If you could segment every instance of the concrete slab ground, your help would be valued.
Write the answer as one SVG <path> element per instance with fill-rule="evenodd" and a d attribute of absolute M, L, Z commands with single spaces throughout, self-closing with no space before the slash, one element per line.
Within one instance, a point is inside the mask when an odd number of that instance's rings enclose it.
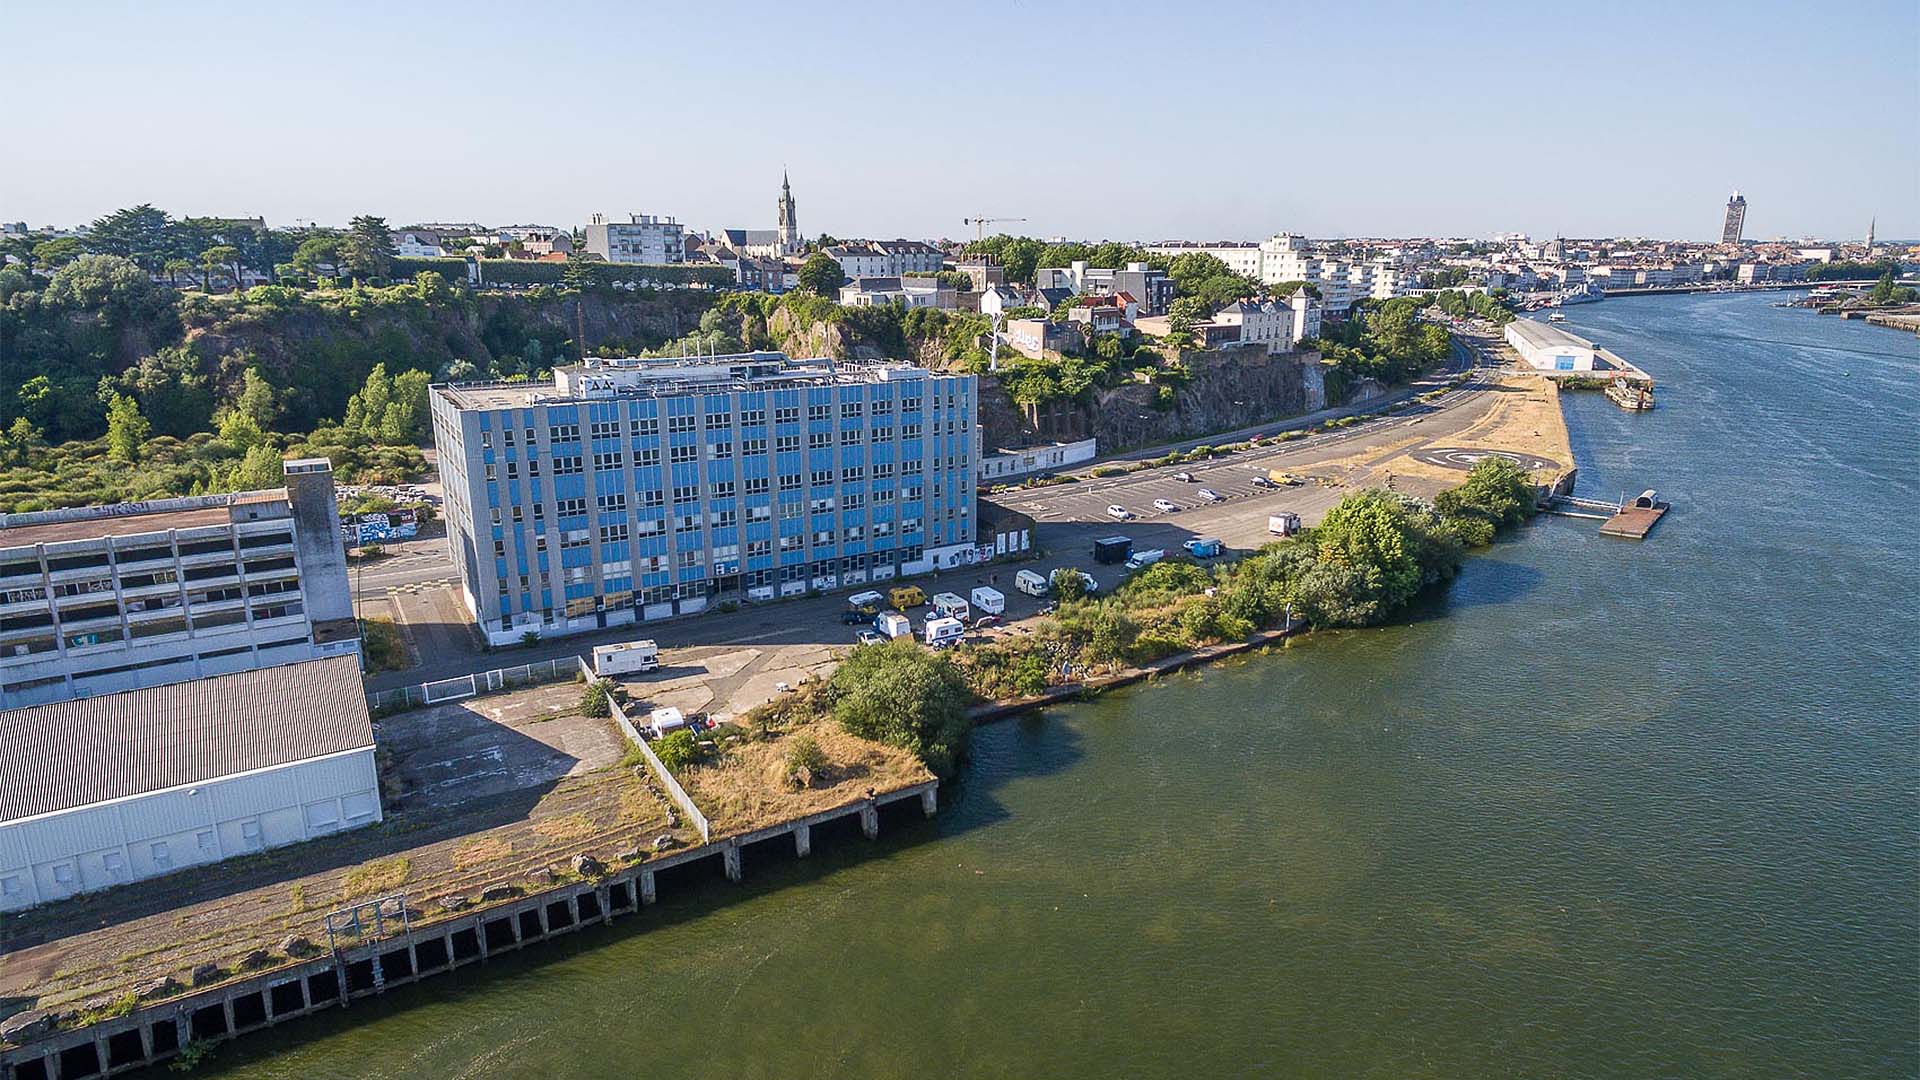
<path fill-rule="evenodd" d="M 571 681 L 511 694 L 465 699 L 376 720 L 376 738 L 387 753 L 386 768 L 390 778 L 389 810 L 447 809 L 472 799 L 484 799 L 605 768 L 619 761 L 626 749 L 623 738 L 607 719 L 557 714 L 578 704 L 582 688 Z"/>

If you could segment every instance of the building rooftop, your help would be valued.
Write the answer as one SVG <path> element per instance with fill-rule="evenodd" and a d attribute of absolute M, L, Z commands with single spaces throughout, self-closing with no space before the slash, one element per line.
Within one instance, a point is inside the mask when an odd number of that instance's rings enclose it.
<path fill-rule="evenodd" d="M 11 821 L 371 746 L 374 742 L 356 655 L 343 655 L 178 683 L 0 712 L 0 821 Z"/>
<path fill-rule="evenodd" d="M 252 518 L 243 508 L 268 506 L 289 501 L 285 487 L 248 492 L 7 514 L 0 514 L 0 549 L 66 541 L 94 539 L 107 536 L 128 536 L 213 525 Z"/>
<path fill-rule="evenodd" d="M 1570 346 L 1588 349 L 1594 348 L 1593 342 L 1562 330 L 1547 323 L 1531 319 L 1516 319 L 1507 325 L 1513 333 L 1525 339 L 1532 348 L 1566 347 Z"/>
<path fill-rule="evenodd" d="M 929 370 L 895 362 L 833 360 L 824 358 L 796 360 L 775 351 L 701 357 L 600 359 L 554 370 L 553 383 L 495 382 L 441 385 L 433 389 L 460 408 L 487 410 L 623 398 L 651 398 L 744 391 L 874 383 L 929 377 Z"/>

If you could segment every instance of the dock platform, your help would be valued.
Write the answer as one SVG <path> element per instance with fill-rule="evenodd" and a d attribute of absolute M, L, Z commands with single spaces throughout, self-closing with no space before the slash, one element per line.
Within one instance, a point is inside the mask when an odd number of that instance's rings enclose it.
<path fill-rule="evenodd" d="M 1601 526 L 1599 531 L 1603 535 L 1634 539 L 1644 539 L 1669 508 L 1669 503 L 1660 502 L 1647 506 L 1628 504 Z"/>

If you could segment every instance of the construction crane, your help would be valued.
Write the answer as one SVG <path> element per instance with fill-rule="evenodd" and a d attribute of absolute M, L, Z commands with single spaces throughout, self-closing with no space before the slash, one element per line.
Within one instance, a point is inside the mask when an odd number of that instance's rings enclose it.
<path fill-rule="evenodd" d="M 984 238 L 984 229 L 985 225 L 1007 222 L 1023 222 L 1027 220 L 1023 217 L 969 217 L 963 219 L 963 225 L 971 225 L 976 228 L 976 242 Z"/>

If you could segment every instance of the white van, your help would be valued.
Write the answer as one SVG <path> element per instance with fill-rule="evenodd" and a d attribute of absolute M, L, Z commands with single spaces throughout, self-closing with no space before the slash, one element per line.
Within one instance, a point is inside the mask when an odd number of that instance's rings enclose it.
<path fill-rule="evenodd" d="M 1050 589 L 1049 581 L 1045 576 L 1030 570 L 1021 569 L 1015 574 L 1014 583 L 1016 589 L 1020 592 L 1030 596 L 1043 597 L 1049 593 Z"/>
<path fill-rule="evenodd" d="M 679 708 L 663 707 L 652 711 L 649 718 L 649 729 L 654 738 L 658 738 L 670 732 L 687 726 L 687 721 Z"/>
<path fill-rule="evenodd" d="M 935 617 L 956 619 L 964 623 L 971 618 L 970 606 L 967 600 L 956 594 L 943 592 L 934 595 L 931 599 L 932 610 Z"/>
<path fill-rule="evenodd" d="M 593 670 L 596 676 L 603 677 L 653 671 L 659 667 L 658 648 L 654 640 L 641 640 L 630 642 L 592 647 Z"/>
<path fill-rule="evenodd" d="M 987 586 L 979 586 L 971 590 L 970 597 L 972 605 L 984 614 L 999 616 L 1005 611 L 1005 595 L 998 590 Z"/>
<path fill-rule="evenodd" d="M 848 604 L 855 609 L 879 609 L 886 601 L 886 597 L 878 591 L 864 591 L 848 597 Z"/>
<path fill-rule="evenodd" d="M 911 622 L 906 616 L 898 612 L 884 612 L 875 618 L 874 626 L 877 631 L 889 638 L 911 637 L 912 632 Z"/>
<path fill-rule="evenodd" d="M 965 631 L 964 625 L 957 618 L 943 617 L 927 619 L 924 628 L 924 640 L 929 647 L 939 648 L 953 644 L 961 639 Z"/>

